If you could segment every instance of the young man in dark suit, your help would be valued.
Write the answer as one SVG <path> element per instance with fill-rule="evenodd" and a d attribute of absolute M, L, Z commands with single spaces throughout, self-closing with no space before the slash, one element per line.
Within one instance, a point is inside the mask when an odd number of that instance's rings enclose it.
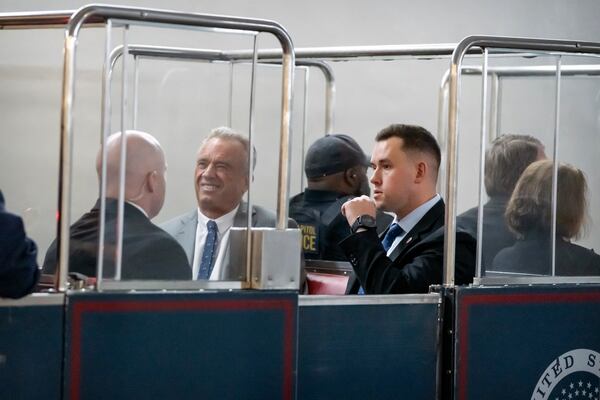
<path fill-rule="evenodd" d="M 384 129 L 377 134 L 370 164 L 374 171 L 371 181 L 374 188 L 373 200 L 364 195 L 348 201 L 342 207 L 342 211 L 351 227 L 353 234 L 340 243 L 354 268 L 362 289 L 367 294 L 408 293 L 427 293 L 431 284 L 441 284 L 443 275 L 444 213 L 445 207 L 443 201 L 435 189 L 441 157 L 440 149 L 434 137 L 425 129 L 418 126 L 395 124 Z M 468 233 L 459 229 L 457 233 L 456 264 L 456 284 L 471 283 L 474 273 L 475 259 L 475 239 Z M 374 219 L 377 209 L 394 213 L 396 218 L 380 238 L 376 233 Z"/>
<path fill-rule="evenodd" d="M 156 139 L 147 133 L 136 131 L 128 131 L 125 135 L 117 134 L 112 135 L 107 139 L 106 184 L 106 220 L 103 251 L 103 278 L 113 278 L 115 273 L 117 242 L 117 213 L 118 207 L 120 158 L 122 138 L 126 140 L 126 154 L 124 206 L 122 234 L 122 279 L 173 279 L 182 280 L 191 278 L 191 271 L 183 250 L 171 236 L 150 221 L 158 214 L 164 202 L 166 185 L 166 170 L 167 166 L 162 148 Z M 69 271 L 83 274 L 89 277 L 96 276 L 99 246 L 100 200 L 92 208 L 70 227 Z M 54 273 L 57 265 L 57 244 L 54 240 L 46 254 L 43 269 L 45 273 Z M 96 164 L 99 178 L 101 171 L 101 154 L 99 151 Z"/>

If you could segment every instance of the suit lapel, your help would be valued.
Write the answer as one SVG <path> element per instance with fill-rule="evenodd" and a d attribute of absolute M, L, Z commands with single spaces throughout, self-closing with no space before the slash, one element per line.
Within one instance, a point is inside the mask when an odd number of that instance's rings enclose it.
<path fill-rule="evenodd" d="M 237 212 L 234 218 L 233 227 L 247 227 L 247 210 L 248 206 L 246 202 L 241 202 Z M 256 226 L 257 221 L 256 220 L 256 211 L 253 206 L 252 215 L 252 227 Z"/>
<path fill-rule="evenodd" d="M 198 220 L 197 210 L 195 210 L 181 218 L 180 222 L 179 229 L 175 234 L 175 238 L 181 245 L 185 251 L 188 259 L 189 264 L 192 266 L 196 242 L 195 239 Z"/>
<path fill-rule="evenodd" d="M 420 242 L 423 238 L 439 228 L 439 227 L 443 225 L 443 219 L 445 208 L 443 200 L 440 200 L 429 210 L 413 228 L 410 232 L 407 233 L 402 240 L 396 247 L 389 257 L 392 261 L 398 259 L 416 244 Z"/>

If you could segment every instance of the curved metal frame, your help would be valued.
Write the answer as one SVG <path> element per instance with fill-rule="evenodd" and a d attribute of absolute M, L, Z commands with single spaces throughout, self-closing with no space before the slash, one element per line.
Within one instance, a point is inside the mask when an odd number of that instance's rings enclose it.
<path fill-rule="evenodd" d="M 185 13 L 165 10 L 99 5 L 87 5 L 75 11 L 64 11 L 36 13 L 13 13 L 0 15 L 0 26 L 5 28 L 62 27 L 66 26 L 64 48 L 63 82 L 62 89 L 59 186 L 58 247 L 59 261 L 58 265 L 59 273 L 57 289 L 61 291 L 66 290 L 69 247 L 69 229 L 71 198 L 72 143 L 73 137 L 72 115 L 73 109 L 76 47 L 80 29 L 85 25 L 105 25 L 111 20 L 115 19 L 126 24 L 165 24 L 196 28 L 217 28 L 238 31 L 264 32 L 274 35 L 281 45 L 283 70 L 282 75 L 282 109 L 280 129 L 280 137 L 277 212 L 277 229 L 284 230 L 287 225 L 287 199 L 289 191 L 290 147 L 291 111 L 295 55 L 291 38 L 285 29 L 275 21 L 205 14 Z"/>
<path fill-rule="evenodd" d="M 232 108 L 233 68 L 236 63 L 243 62 L 254 62 L 254 59 L 244 61 L 239 57 L 232 58 L 227 51 L 216 50 L 142 45 L 127 45 L 128 54 L 134 57 L 134 70 L 135 78 L 134 85 L 133 112 L 134 116 L 133 129 L 136 129 L 137 113 L 137 97 L 138 63 L 141 57 L 164 59 L 168 59 L 186 61 L 229 62 L 231 66 L 229 98 L 228 125 L 231 125 Z M 296 68 L 316 68 L 323 74 L 325 81 L 325 135 L 332 134 L 334 129 L 335 95 L 336 91 L 334 74 L 330 65 L 322 61 L 309 59 L 296 61 Z M 305 153 L 307 120 L 309 71 L 306 69 L 304 83 L 304 98 L 302 132 L 301 138 L 302 150 L 301 154 Z M 104 80 L 109 82 L 117 60 L 123 55 L 124 46 L 120 45 L 115 47 L 110 53 L 107 63 L 108 67 L 104 75 Z M 278 61 L 263 61 L 260 65 L 280 65 Z M 304 173 L 301 173 L 300 188 L 304 188 Z M 304 157 L 302 157 L 300 171 L 304 171 Z M 251 259 L 248 254 L 247 260 Z M 107 88 L 110 88 L 110 81 Z"/>
<path fill-rule="evenodd" d="M 252 62 L 252 57 L 246 60 L 239 57 L 230 55 L 231 52 L 209 49 L 201 49 L 139 45 L 128 45 L 128 54 L 137 57 L 162 58 L 180 60 L 203 60 L 209 62 L 220 61 L 233 63 L 242 61 L 247 62 Z M 321 71 L 326 82 L 325 95 L 325 133 L 329 134 L 333 133 L 334 122 L 335 92 L 336 94 L 335 79 L 332 68 L 328 63 L 322 61 L 309 59 L 307 60 L 296 60 L 295 65 L 298 66 L 313 67 Z M 123 46 L 117 46 L 112 51 L 110 55 L 110 74 L 118 58 L 122 56 L 123 50 Z M 266 61 L 267 64 L 275 64 L 275 61 Z M 259 59 L 262 52 L 258 51 Z"/>
<path fill-rule="evenodd" d="M 556 66 L 552 65 L 541 65 L 539 66 L 501 67 L 488 67 L 488 73 L 491 78 L 491 90 L 490 94 L 492 103 L 490 115 L 489 134 L 490 139 L 497 137 L 500 130 L 500 121 L 498 117 L 501 109 L 502 85 L 502 79 L 510 77 L 547 77 L 556 75 Z M 449 76 L 449 69 L 443 76 L 439 87 L 438 120 L 438 139 L 441 147 L 445 141 L 447 133 L 447 124 L 444 117 L 447 115 Z M 596 76 L 600 75 L 600 65 L 571 65 L 561 66 L 561 76 Z M 482 70 L 481 66 L 472 66 L 461 66 L 462 75 L 482 75 Z"/>
<path fill-rule="evenodd" d="M 557 76 L 557 65 L 541 65 L 539 66 L 499 67 L 487 67 L 487 74 L 491 79 L 491 87 L 490 94 L 491 100 L 489 126 L 485 115 L 482 119 L 481 131 L 484 138 L 487 132 L 489 141 L 497 137 L 500 130 L 500 117 L 502 86 L 502 80 L 507 77 L 544 77 Z M 449 70 L 442 76 L 439 92 L 438 115 L 438 139 L 442 148 L 444 148 L 447 124 L 444 117 L 447 115 L 449 75 Z M 569 65 L 560 67 L 560 77 L 558 81 L 564 76 L 600 76 L 600 65 Z M 478 223 L 477 242 L 477 268 L 476 277 L 481 277 L 481 263 L 482 233 L 478 227 L 482 224 Z M 462 66 L 461 70 L 463 75 L 484 75 L 482 66 Z M 478 205 L 478 209 L 482 214 L 484 155 L 480 160 L 480 189 Z M 482 104 L 482 113 L 487 111 L 483 99 Z M 445 178 L 445 169 L 439 172 L 441 176 Z M 482 147 L 481 154 L 485 153 Z M 484 82 L 483 87 L 488 87 Z M 483 217 L 478 217 L 479 222 Z M 482 96 L 484 100 L 488 96 Z M 440 179 L 438 186 L 442 183 Z M 557 93 L 557 100 L 560 95 Z"/>
<path fill-rule="evenodd" d="M 509 50 L 564 53 L 571 54 L 600 54 L 600 43 L 522 38 L 483 36 L 471 36 L 462 40 L 453 52 L 449 75 L 449 90 L 447 143 L 446 178 L 446 206 L 444 252 L 444 287 L 454 287 L 456 238 L 455 234 L 456 222 L 457 156 L 458 138 L 460 81 L 462 70 L 462 61 L 469 50 L 476 47 L 481 49 L 496 48 Z M 555 139 L 558 135 L 558 127 L 556 123 Z M 560 70 L 559 63 L 555 69 Z"/>
<path fill-rule="evenodd" d="M 436 58 L 444 58 L 452 55 L 457 44 L 446 43 L 445 44 L 397 45 L 359 46 L 323 47 L 299 48 L 295 48 L 296 59 L 300 60 L 317 59 L 323 61 L 346 61 L 369 60 L 394 60 L 406 57 L 414 57 L 427 59 Z M 260 60 L 277 60 L 281 58 L 281 51 L 277 49 L 264 49 L 259 52 L 258 56 Z M 233 58 L 247 59 L 251 54 L 246 50 L 228 51 L 229 56 Z M 481 50 L 474 48 L 467 50 L 467 54 L 480 54 Z M 495 54 L 505 54 L 506 52 L 502 50 L 492 52 Z"/>

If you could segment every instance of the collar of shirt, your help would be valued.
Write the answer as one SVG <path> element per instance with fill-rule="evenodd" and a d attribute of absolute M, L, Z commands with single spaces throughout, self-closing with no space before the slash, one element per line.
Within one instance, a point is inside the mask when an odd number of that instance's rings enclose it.
<path fill-rule="evenodd" d="M 144 209 L 138 205 L 132 202 L 128 201 L 125 202 L 127 203 L 138 209 L 139 211 L 143 213 L 144 217 L 145 215 L 147 219 L 148 217 L 148 215 Z"/>
<path fill-rule="evenodd" d="M 415 209 L 406 216 L 399 221 L 395 216 L 393 223 L 397 223 L 404 231 L 402 235 L 397 236 L 388 250 L 386 254 L 387 254 L 388 258 L 394 251 L 399 244 L 404 238 L 417 224 L 423 217 L 441 198 L 440 194 L 436 194 L 433 198 L 424 203 Z"/>
<path fill-rule="evenodd" d="M 399 221 L 395 216 L 393 223 L 397 223 L 403 230 L 406 233 L 410 232 L 425 215 L 442 197 L 437 193 L 434 197 L 422 204 Z"/>
<path fill-rule="evenodd" d="M 239 208 L 239 203 L 233 210 L 228 213 L 223 215 L 217 219 L 213 219 L 209 218 L 202 213 L 198 207 L 198 229 L 203 233 L 207 233 L 207 223 L 210 219 L 216 222 L 218 229 L 219 236 L 221 236 L 226 232 L 232 227 L 234 222 L 235 216 Z"/>

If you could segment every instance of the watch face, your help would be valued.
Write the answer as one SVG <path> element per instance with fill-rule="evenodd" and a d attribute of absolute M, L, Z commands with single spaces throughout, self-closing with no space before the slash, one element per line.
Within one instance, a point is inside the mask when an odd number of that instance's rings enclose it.
<path fill-rule="evenodd" d="M 369 215 L 363 215 L 360 217 L 360 225 L 370 228 L 376 227 L 376 219 L 373 217 Z"/>
<path fill-rule="evenodd" d="M 375 228 L 376 226 L 376 221 L 374 217 L 365 214 L 358 217 L 351 227 L 351 231 L 354 233 L 360 228 Z"/>

